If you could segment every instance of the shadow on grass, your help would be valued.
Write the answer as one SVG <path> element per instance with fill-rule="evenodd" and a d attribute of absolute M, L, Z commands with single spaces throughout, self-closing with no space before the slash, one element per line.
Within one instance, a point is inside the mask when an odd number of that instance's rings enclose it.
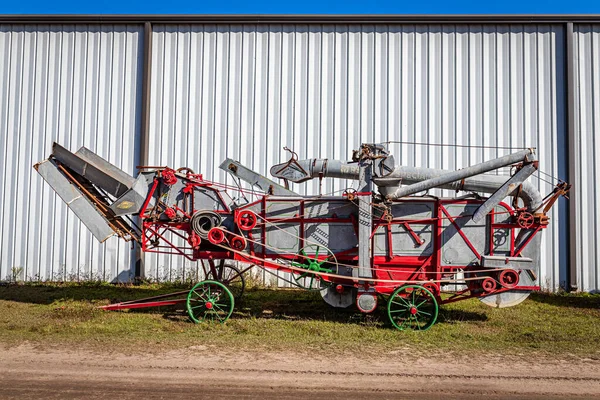
<path fill-rule="evenodd" d="M 0 300 L 5 300 L 25 303 L 38 304 L 51 304 L 57 301 L 82 301 L 108 303 L 114 303 L 161 295 L 185 290 L 189 290 L 191 286 L 177 285 L 136 286 L 132 285 L 115 285 L 103 283 L 53 283 L 51 284 L 15 284 L 0 286 Z"/>
<path fill-rule="evenodd" d="M 284 290 L 254 289 L 246 293 L 241 301 L 237 302 L 231 319 L 255 318 L 294 321 L 298 320 L 307 321 L 313 320 L 363 325 L 386 326 L 391 326 L 387 313 L 387 304 L 380 299 L 380 304 L 374 312 L 367 314 L 359 312 L 353 305 L 345 309 L 332 307 L 325 303 L 318 292 L 308 292 L 300 290 Z M 485 321 L 489 318 L 485 313 L 440 307 L 437 323 L 453 323 L 469 321 Z M 182 309 L 180 313 L 165 313 L 162 317 L 175 321 L 181 321 L 182 315 L 187 316 L 186 311 Z"/>
<path fill-rule="evenodd" d="M 593 295 L 585 293 L 577 294 L 560 294 L 538 293 L 532 293 L 529 298 L 530 299 L 535 302 L 547 304 L 560 307 L 587 308 L 592 309 L 600 309 L 600 295 L 597 294 Z"/>
<path fill-rule="evenodd" d="M 285 320 L 312 320 L 380 326 L 389 325 L 385 301 L 380 298 L 380 305 L 373 313 L 363 314 L 353 306 L 346 309 L 334 308 L 325 303 L 318 292 L 294 290 L 251 289 L 236 303 L 232 319 L 257 318 Z M 105 304 L 138 299 L 186 290 L 187 286 L 162 285 L 148 286 L 97 284 L 34 284 L 0 286 L 0 300 L 4 300 L 35 304 L 49 305 L 57 301 L 78 301 Z M 441 306 L 437 323 L 452 323 L 468 321 L 486 321 L 487 317 L 486 313 L 454 309 L 447 309 Z M 131 310 L 127 312 L 160 314 L 167 320 L 179 321 L 187 319 L 187 313 L 184 304 L 174 306 Z M 177 298 L 186 297 L 184 293 Z"/>

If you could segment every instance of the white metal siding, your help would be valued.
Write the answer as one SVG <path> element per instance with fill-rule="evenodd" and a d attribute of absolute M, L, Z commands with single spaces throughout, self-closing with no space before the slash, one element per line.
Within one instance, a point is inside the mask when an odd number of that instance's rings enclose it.
<path fill-rule="evenodd" d="M 13 274 L 22 279 L 62 280 L 75 279 L 129 280 L 131 275 L 132 255 L 128 244 L 113 238 L 100 245 L 61 200 L 34 170 L 31 166 L 49 155 L 54 140 L 73 151 L 84 145 L 133 175 L 137 160 L 139 138 L 142 31 L 140 26 L 110 25 L 0 25 L 0 175 L 4 181 L 0 188 L 0 279 L 11 278 Z"/>
<path fill-rule="evenodd" d="M 586 291 L 600 288 L 600 256 L 599 252 L 600 228 L 600 199 L 598 189 L 600 182 L 600 25 L 581 25 L 575 27 L 575 39 L 574 43 L 575 59 L 575 138 L 575 149 L 576 181 L 572 182 L 574 186 L 576 205 L 576 215 L 577 231 L 571 233 L 577 235 L 578 248 L 576 249 L 577 281 L 579 288 Z"/>
<path fill-rule="evenodd" d="M 217 167 L 225 157 L 231 157 L 266 175 L 271 165 L 285 161 L 289 156 L 281 147 L 288 145 L 302 158 L 315 157 L 349 159 L 353 149 L 363 142 L 403 141 L 521 148 L 527 146 L 537 147 L 541 170 L 565 179 L 565 149 L 563 31 L 561 26 L 539 25 L 289 25 L 155 25 L 153 36 L 149 165 L 188 166 L 210 179 L 225 182 L 227 178 Z M 390 148 L 400 164 L 455 169 L 505 154 L 506 150 L 392 144 Z M 559 274 L 559 263 L 565 271 L 567 241 L 564 232 L 559 235 L 559 211 L 555 208 L 551 215 L 551 227 L 543 235 L 541 271 L 542 286 L 555 289 L 565 278 Z M 146 261 L 146 273 L 159 277 L 183 276 L 187 268 L 196 268 L 179 258 L 149 256 Z M 323 184 L 324 194 L 342 189 L 351 183 L 327 180 Z M 294 186 L 302 193 L 318 193 L 318 181 Z M 552 184 L 536 180 L 543 195 L 551 190 Z"/>

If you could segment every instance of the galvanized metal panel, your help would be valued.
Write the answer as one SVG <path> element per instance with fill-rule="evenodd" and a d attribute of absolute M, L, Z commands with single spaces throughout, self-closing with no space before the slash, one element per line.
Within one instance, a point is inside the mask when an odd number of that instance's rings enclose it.
<path fill-rule="evenodd" d="M 265 175 L 272 164 L 284 162 L 290 156 L 281 147 L 288 145 L 302 158 L 319 157 L 346 159 L 361 142 L 401 141 L 486 146 L 482 148 L 424 146 L 413 144 L 390 144 L 398 162 L 404 165 L 457 169 L 509 153 L 503 147 L 517 149 L 527 146 L 537 147 L 543 172 L 565 179 L 564 76 L 563 31 L 560 25 L 288 25 L 154 25 L 151 95 L 150 164 L 190 167 L 217 181 L 232 183 L 217 167 L 224 158 L 230 157 Z M 552 226 L 544 234 L 542 245 L 541 280 L 545 287 L 554 289 L 565 280 L 567 235 L 557 227 L 565 216 L 563 203 L 551 212 Z M 150 275 L 161 277 L 184 276 L 186 270 L 198 267 L 179 259 L 152 255 L 146 262 Z M 341 191 L 353 182 L 324 180 L 322 193 Z M 293 187 L 300 193 L 318 193 L 320 188 L 318 180 Z M 552 184 L 536 178 L 535 182 L 543 194 L 551 191 Z"/>
<path fill-rule="evenodd" d="M 576 207 L 576 215 L 570 217 L 576 219 L 577 231 L 571 233 L 577 235 L 577 242 L 581 245 L 576 249 L 577 281 L 580 290 L 600 290 L 600 258 L 598 242 L 600 238 L 600 197 L 598 191 L 600 175 L 600 110 L 600 25 L 575 25 L 574 30 L 575 76 L 575 135 L 573 139 L 577 150 L 575 156 L 575 172 L 577 179 L 574 183 Z"/>
<path fill-rule="evenodd" d="M 142 30 L 140 26 L 112 25 L 0 25 L 0 174 L 5 181 L 0 187 L 0 279 L 9 279 L 14 275 L 24 279 L 61 280 L 82 279 L 129 280 L 133 273 L 132 253 L 129 245 L 114 237 L 100 245 L 54 192 L 32 168 L 33 164 L 44 159 L 50 154 L 52 142 L 56 141 L 73 151 L 84 145 L 132 175 L 135 171 L 139 143 Z"/>

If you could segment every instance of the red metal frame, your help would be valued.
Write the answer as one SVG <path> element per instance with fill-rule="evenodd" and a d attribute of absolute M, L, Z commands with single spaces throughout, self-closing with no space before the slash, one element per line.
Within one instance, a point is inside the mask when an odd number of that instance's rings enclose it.
<path fill-rule="evenodd" d="M 178 210 L 187 218 L 179 221 L 166 221 L 147 214 L 149 203 L 159 185 L 159 178 L 155 178 L 148 197 L 140 213 L 142 220 L 142 249 L 146 252 L 164 254 L 179 254 L 190 260 L 201 260 L 230 259 L 247 262 L 263 267 L 294 273 L 294 268 L 279 264 L 275 259 L 302 262 L 303 257 L 297 254 L 285 254 L 267 251 L 267 224 L 299 224 L 298 245 L 302 249 L 306 242 L 304 225 L 330 223 L 351 224 L 358 237 L 358 222 L 353 215 L 338 217 L 335 213 L 322 218 L 305 216 L 307 202 L 323 201 L 350 202 L 345 196 L 319 199 L 297 198 L 275 198 L 265 196 L 231 212 L 218 189 L 200 177 L 194 176 L 197 181 L 190 182 L 186 187 L 191 197 L 190 210 Z M 428 218 L 407 219 L 397 218 L 390 220 L 381 219 L 374 220 L 371 238 L 373 249 L 375 232 L 382 227 L 386 230 L 387 251 L 385 255 L 371 256 L 374 280 L 366 283 L 382 294 L 391 294 L 401 283 L 395 284 L 388 281 L 425 281 L 436 293 L 440 304 L 491 294 L 479 290 L 477 281 L 469 281 L 465 289 L 442 299 L 440 281 L 455 276 L 457 272 L 467 273 L 482 268 L 465 265 L 442 265 L 442 237 L 446 227 L 453 226 L 466 245 L 480 261 L 483 254 L 495 255 L 494 232 L 499 229 L 507 229 L 509 233 L 509 256 L 517 257 L 545 225 L 536 224 L 527 238 L 516 248 L 516 231 L 521 229 L 516 222 L 516 212 L 506 203 L 499 204 L 514 222 L 496 223 L 497 210 L 490 212 L 486 243 L 489 249 L 477 249 L 456 220 L 466 216 L 452 216 L 446 206 L 458 204 L 481 204 L 483 200 L 467 199 L 431 199 L 434 214 Z M 193 208 L 194 187 L 203 187 L 214 191 L 222 203 L 222 210 L 216 212 L 233 216 L 233 221 L 237 221 L 239 213 L 252 209 L 258 219 L 258 225 L 247 232 L 236 226 L 228 235 L 238 236 L 247 241 L 246 250 L 242 252 L 212 244 L 204 239 L 196 249 L 187 245 L 187 239 L 193 232 L 189 222 L 190 216 L 197 212 Z M 419 247 L 425 243 L 412 228 L 411 224 L 427 225 L 431 226 L 432 252 L 426 255 L 404 255 L 395 253 L 393 246 L 392 229 L 394 225 L 401 225 Z M 290 217 L 268 217 L 267 211 L 268 205 L 276 202 L 297 203 L 298 213 Z M 356 247 L 335 253 L 338 262 L 353 266 L 358 266 L 358 255 Z M 339 284 L 359 286 L 358 282 L 349 277 L 330 276 L 321 273 L 320 279 Z M 492 294 L 512 290 L 538 290 L 538 286 L 519 286 L 508 289 L 500 286 Z M 140 304 L 135 307 L 175 304 L 180 300 L 165 301 Z M 178 246 L 167 234 L 185 240 L 186 245 Z M 409 199 L 405 201 L 425 201 L 422 199 Z M 494 271 L 488 275 L 495 279 Z M 261 237 L 255 236 L 258 231 Z M 477 273 L 478 278 L 484 275 Z"/>

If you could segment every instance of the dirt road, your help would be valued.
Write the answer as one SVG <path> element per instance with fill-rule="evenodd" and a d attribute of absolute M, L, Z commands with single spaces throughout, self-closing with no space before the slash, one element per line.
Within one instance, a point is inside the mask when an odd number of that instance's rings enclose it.
<path fill-rule="evenodd" d="M 375 399 L 398 398 L 507 398 L 600 398 L 600 362 L 593 360 L 570 361 L 540 358 L 528 363 L 517 357 L 417 357 L 407 351 L 397 351 L 384 356 L 370 357 L 368 353 L 364 354 L 366 361 L 354 356 L 321 357 L 317 356 L 299 356 L 292 353 L 255 352 L 237 353 L 197 346 L 181 351 L 152 354 L 123 355 L 82 350 L 40 349 L 33 346 L 26 345 L 0 349 L 0 398 L 7 399 L 110 399 L 242 398 L 253 399 L 296 398 L 327 399 L 367 398 Z"/>

